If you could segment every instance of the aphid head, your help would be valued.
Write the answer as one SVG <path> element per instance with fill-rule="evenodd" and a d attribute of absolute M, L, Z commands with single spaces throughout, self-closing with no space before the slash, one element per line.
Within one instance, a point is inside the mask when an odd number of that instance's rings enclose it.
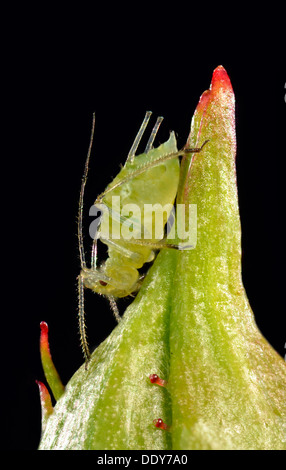
<path fill-rule="evenodd" d="M 81 275 L 83 279 L 84 286 L 89 289 L 100 294 L 104 294 L 107 295 L 111 293 L 109 292 L 112 287 L 109 283 L 109 279 L 107 279 L 105 275 L 99 270 L 85 268 L 81 271 Z"/>
<path fill-rule="evenodd" d="M 107 270 L 105 264 L 99 269 L 92 269 L 84 268 L 81 272 L 81 276 L 83 280 L 84 287 L 90 289 L 99 294 L 116 297 L 126 297 L 136 290 L 138 278 L 138 271 L 127 266 L 109 267 Z"/>

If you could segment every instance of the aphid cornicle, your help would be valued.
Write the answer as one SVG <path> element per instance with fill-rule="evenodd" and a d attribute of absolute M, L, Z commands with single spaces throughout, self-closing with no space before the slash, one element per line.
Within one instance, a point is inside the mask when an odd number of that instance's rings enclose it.
<path fill-rule="evenodd" d="M 146 263 L 154 259 L 155 251 L 164 248 L 180 248 L 176 245 L 167 244 L 164 239 L 164 227 L 168 219 L 175 200 L 179 181 L 180 171 L 179 156 L 189 153 L 200 151 L 202 147 L 178 151 L 174 132 L 171 132 L 169 139 L 157 148 L 153 148 L 153 142 L 163 118 L 158 118 L 143 153 L 135 157 L 138 146 L 150 118 L 152 112 L 147 112 L 131 148 L 124 166 L 112 182 L 103 193 L 99 195 L 94 204 L 98 206 L 103 204 L 105 208 L 101 217 L 99 234 L 95 237 L 92 248 L 90 269 L 86 264 L 83 244 L 82 225 L 84 192 L 87 176 L 94 131 L 95 117 L 93 116 L 92 133 L 82 181 L 79 204 L 78 227 L 78 234 L 81 265 L 81 272 L 78 278 L 79 298 L 79 322 L 81 341 L 84 354 L 87 361 L 90 355 L 86 337 L 84 317 L 84 288 L 88 288 L 97 293 L 104 295 L 108 298 L 115 317 L 119 322 L 120 318 L 115 299 L 128 296 L 137 291 L 141 284 L 139 269 Z M 155 203 L 167 208 L 163 214 L 162 232 L 155 238 L 152 227 Z M 112 224 L 112 232 L 121 233 L 122 227 L 127 222 L 133 226 L 133 239 L 128 239 L 124 237 L 114 238 L 105 235 Z M 97 237 L 108 246 L 108 258 L 101 266 L 97 268 Z M 122 209 L 134 204 L 143 215 L 142 219 L 138 220 L 134 214 L 130 217 L 122 215 Z M 151 226 L 152 233 L 147 239 L 144 234 Z M 114 211 L 114 200 L 118 202 Z"/>

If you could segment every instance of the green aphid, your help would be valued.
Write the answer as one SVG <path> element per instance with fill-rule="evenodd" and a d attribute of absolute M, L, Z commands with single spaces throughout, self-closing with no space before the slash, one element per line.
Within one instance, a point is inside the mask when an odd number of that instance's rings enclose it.
<path fill-rule="evenodd" d="M 156 251 L 164 248 L 181 249 L 178 245 L 169 243 L 165 237 L 165 226 L 171 214 L 178 188 L 180 173 L 180 164 L 179 157 L 185 154 L 199 152 L 203 146 L 199 148 L 177 150 L 176 137 L 172 131 L 168 141 L 153 149 L 153 142 L 163 118 L 158 117 L 143 154 L 135 156 L 137 149 L 152 113 L 147 112 L 128 155 L 125 164 L 117 176 L 97 198 L 94 205 L 102 211 L 99 229 L 93 243 L 91 257 L 91 268 L 87 267 L 84 254 L 82 228 L 83 200 L 94 131 L 95 117 L 93 117 L 92 134 L 82 182 L 79 204 L 78 229 L 79 248 L 81 263 L 81 272 L 78 278 L 79 294 L 79 322 L 81 341 L 85 359 L 88 360 L 90 355 L 85 331 L 84 312 L 84 288 L 88 288 L 97 293 L 107 297 L 118 322 L 120 317 L 115 299 L 125 297 L 135 293 L 139 290 L 143 280 L 138 270 L 146 263 L 150 262 L 154 259 Z M 108 246 L 108 259 L 97 268 L 97 238 Z M 154 208 L 156 204 L 163 208 L 162 219 L 159 229 L 155 233 L 154 226 L 155 217 Z"/>

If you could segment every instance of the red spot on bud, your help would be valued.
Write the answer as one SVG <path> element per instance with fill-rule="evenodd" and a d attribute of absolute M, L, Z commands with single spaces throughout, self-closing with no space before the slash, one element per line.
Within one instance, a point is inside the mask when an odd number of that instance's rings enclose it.
<path fill-rule="evenodd" d="M 156 427 L 163 430 L 169 430 L 170 428 L 171 427 L 166 424 L 165 424 L 161 418 L 157 419 L 155 419 L 154 418 L 153 423 L 155 426 Z"/>
<path fill-rule="evenodd" d="M 162 379 L 156 374 L 151 374 L 149 377 L 149 378 L 151 382 L 152 383 L 165 387 L 167 385 L 167 381 Z"/>
<path fill-rule="evenodd" d="M 99 280 L 100 285 L 102 286 L 106 286 L 107 284 L 105 281 Z"/>

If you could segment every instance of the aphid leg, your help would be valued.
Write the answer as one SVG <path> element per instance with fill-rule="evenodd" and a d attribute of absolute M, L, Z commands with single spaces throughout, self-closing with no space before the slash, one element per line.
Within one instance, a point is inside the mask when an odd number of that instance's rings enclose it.
<path fill-rule="evenodd" d="M 183 149 L 184 153 L 199 153 L 203 148 L 210 140 L 209 139 L 205 141 L 204 142 L 201 146 L 201 147 L 190 148 L 186 148 L 186 147 Z"/>
<path fill-rule="evenodd" d="M 130 258 L 134 260 L 138 260 L 141 258 L 140 254 L 134 252 L 134 250 L 131 250 L 115 242 L 110 239 L 101 238 L 101 240 L 105 243 L 110 247 L 111 247 L 119 253 L 128 258 Z"/>
<path fill-rule="evenodd" d="M 108 296 L 108 301 L 109 299 L 110 306 L 117 321 L 119 323 L 121 319 L 117 305 L 115 300 L 113 296 Z"/>
<path fill-rule="evenodd" d="M 130 243 L 142 246 L 147 246 L 155 250 L 168 249 L 175 249 L 183 251 L 184 250 L 193 248 L 193 245 L 182 245 L 170 244 L 163 240 L 163 241 L 154 242 L 145 240 L 144 240 L 133 239 L 128 242 Z"/>
<path fill-rule="evenodd" d="M 159 128 L 164 118 L 161 116 L 160 115 L 157 119 L 150 136 L 145 149 L 144 153 L 148 153 L 153 147 L 153 143 L 154 141 Z"/>
<path fill-rule="evenodd" d="M 151 111 L 147 111 L 144 118 L 140 128 L 137 134 L 130 150 L 128 154 L 127 159 L 125 165 L 129 161 L 132 163 L 134 160 L 136 151 L 138 147 L 142 137 L 144 133 L 151 116 L 152 112 Z"/>
<path fill-rule="evenodd" d="M 79 305 L 78 309 L 79 327 L 80 336 L 82 349 L 86 362 L 87 363 L 90 357 L 90 353 L 87 340 L 86 331 L 85 319 L 84 304 L 84 289 L 83 278 L 81 274 L 80 274 L 78 278 L 78 293 Z"/>
<path fill-rule="evenodd" d="M 92 270 L 96 270 L 97 256 L 97 240 L 96 235 L 93 241 L 92 249 L 91 254 L 91 268 Z"/>

